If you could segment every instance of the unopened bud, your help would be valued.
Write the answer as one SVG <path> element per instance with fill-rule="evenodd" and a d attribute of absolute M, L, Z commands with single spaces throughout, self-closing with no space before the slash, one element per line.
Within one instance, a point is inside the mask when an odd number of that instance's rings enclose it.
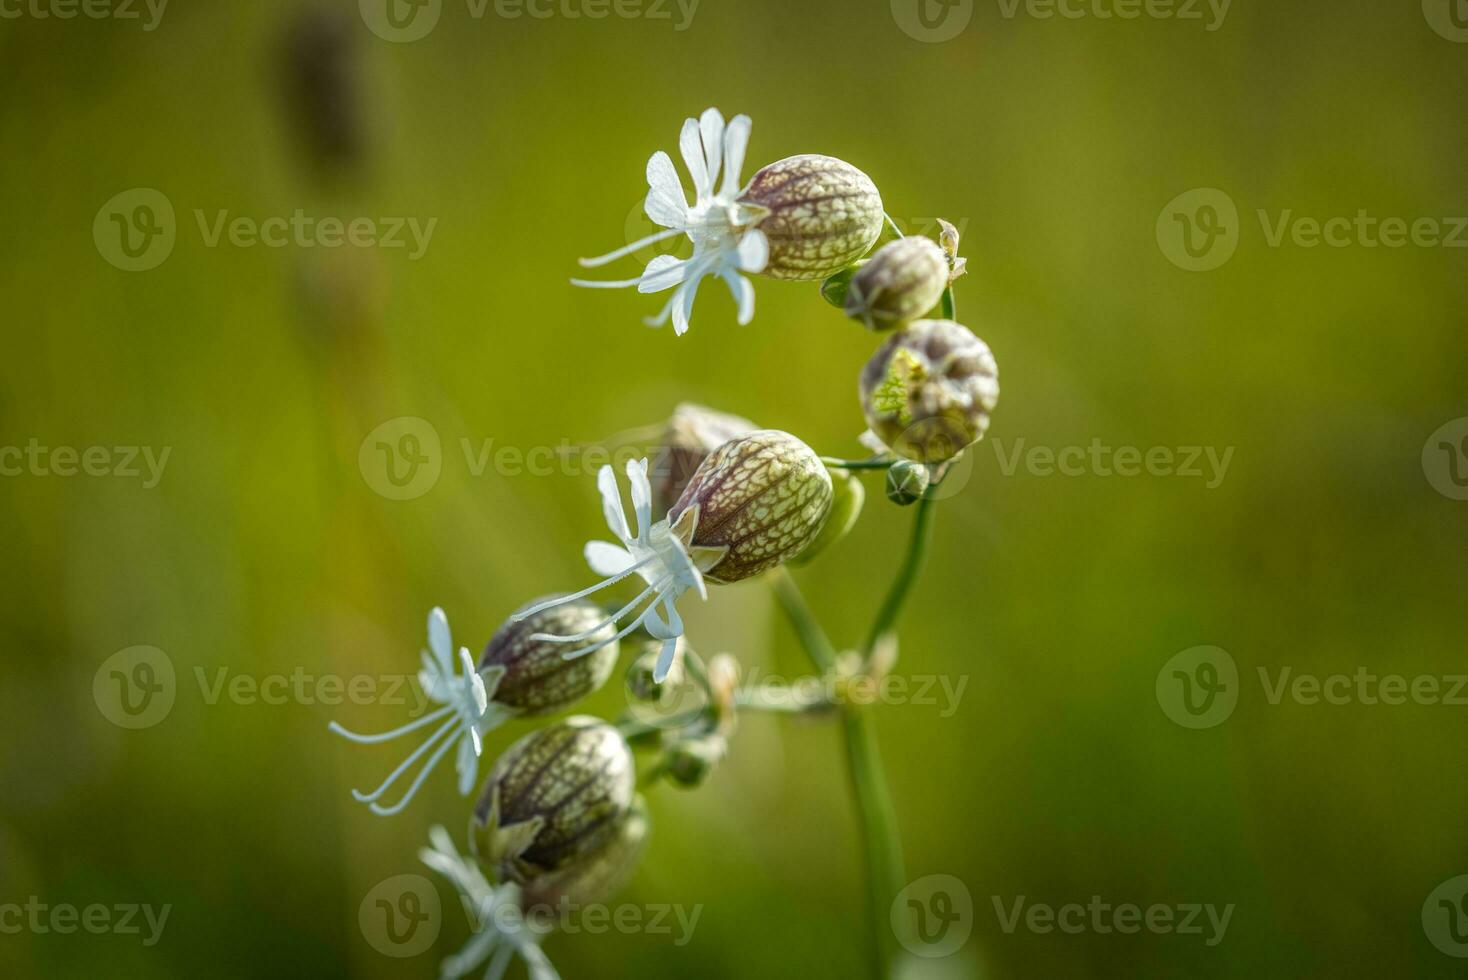
<path fill-rule="evenodd" d="M 557 712 L 601 688 L 614 669 L 618 656 L 615 626 L 608 622 L 607 612 L 590 600 L 580 600 L 543 610 L 521 621 L 509 620 L 497 630 L 488 643 L 478 665 L 481 671 L 496 665 L 505 670 L 492 699 L 528 716 Z M 594 628 L 600 623 L 605 624 L 586 641 L 608 640 L 606 644 L 585 656 L 569 660 L 564 658 L 565 644 L 531 638 L 537 634 L 572 635 Z M 520 608 L 527 608 L 556 597 L 549 595 Z"/>
<path fill-rule="evenodd" d="M 481 863 L 501 881 L 530 882 L 544 874 L 561 870 L 597 851 L 616 834 L 631 805 L 635 791 L 635 769 L 631 749 L 618 729 L 595 718 L 577 716 L 531 733 L 513 744 L 497 761 L 474 812 L 474 840 Z"/>
<path fill-rule="evenodd" d="M 722 736 L 716 734 L 678 741 L 667 750 L 666 764 L 668 776 L 680 786 L 691 788 L 701 785 L 727 753 L 727 742 Z"/>
<path fill-rule="evenodd" d="M 828 156 L 808 154 L 790 157 L 763 168 L 752 179 L 739 201 L 765 212 L 757 225 L 769 241 L 769 258 L 763 274 L 774 279 L 815 280 L 827 278 L 864 256 L 879 238 L 885 214 L 878 189 L 866 174 L 846 162 Z"/>
<path fill-rule="evenodd" d="M 649 820 L 638 800 L 619 823 L 610 839 L 599 848 L 556 872 L 540 876 L 527 883 L 522 894 L 522 904 L 525 908 L 570 906 L 577 907 L 605 901 L 618 891 L 632 875 L 645 847 L 650 829 Z"/>
<path fill-rule="evenodd" d="M 916 319 L 933 310 L 949 284 L 950 266 L 942 249 L 926 237 L 910 236 L 886 244 L 851 279 L 844 309 L 848 316 L 861 322 L 871 331 L 885 330 Z"/>
<path fill-rule="evenodd" d="M 922 320 L 911 324 L 889 337 L 863 369 L 859 386 L 866 419 L 875 435 L 898 455 L 921 462 L 936 463 L 950 459 L 984 436 L 999 396 L 997 364 L 988 346 L 963 326 L 948 320 Z"/>
<path fill-rule="evenodd" d="M 827 520 L 833 497 L 832 480 L 818 455 L 797 437 L 777 430 L 762 430 L 724 444 L 703 462 L 668 515 L 671 523 L 689 545 L 691 555 L 712 582 L 729 583 L 753 577 L 801 553 L 816 538 Z"/>
<path fill-rule="evenodd" d="M 925 465 L 911 460 L 903 459 L 894 463 L 887 471 L 886 494 L 889 500 L 901 506 L 908 506 L 920 500 L 928 488 L 930 481 L 929 471 Z"/>

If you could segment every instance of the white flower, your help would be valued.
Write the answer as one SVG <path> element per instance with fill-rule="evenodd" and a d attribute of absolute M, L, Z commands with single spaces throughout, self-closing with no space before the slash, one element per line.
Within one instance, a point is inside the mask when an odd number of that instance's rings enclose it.
<path fill-rule="evenodd" d="M 509 717 L 510 710 L 490 703 L 505 668 L 496 666 L 479 673 L 467 648 L 460 648 L 458 658 L 463 674 L 456 674 L 450 630 L 444 611 L 435 607 L 428 616 L 428 641 L 432 654 L 422 651 L 423 667 L 417 676 L 428 698 L 442 707 L 393 731 L 375 735 L 355 734 L 333 721 L 328 729 L 360 744 L 375 744 L 396 739 L 442 720 L 442 725 L 369 795 L 353 789 L 354 798 L 369 805 L 374 814 L 394 815 L 406 807 L 431 772 L 454 745 L 459 744 L 456 763 L 460 795 L 468 795 L 475 785 L 483 734 Z M 431 748 L 432 754 L 399 802 L 389 808 L 376 801 Z"/>
<path fill-rule="evenodd" d="M 597 625 L 574 635 L 533 634 L 532 640 L 567 643 L 582 643 L 607 626 L 631 618 L 613 638 L 620 639 L 640 627 L 663 643 L 654 678 L 661 683 L 671 668 L 678 638 L 683 635 L 683 624 L 674 603 L 688 589 L 696 589 L 704 600 L 708 597 L 699 558 L 705 549 L 689 548 L 690 527 L 673 527 L 667 519 L 652 523 L 650 486 L 647 475 L 648 460 L 628 461 L 626 468 L 637 522 L 636 534 L 630 532 L 612 467 L 603 465 L 597 476 L 608 526 L 622 545 L 601 541 L 590 541 L 583 552 L 592 571 L 605 577 L 600 583 L 581 592 L 542 603 L 516 613 L 511 621 L 520 621 L 539 612 L 587 596 L 637 573 L 648 586 L 635 598 Z M 613 641 L 609 638 L 565 653 L 566 660 L 587 654 Z M 724 555 L 722 548 L 707 556 L 715 563 Z M 684 513 L 696 520 L 696 508 Z M 633 615 L 640 605 L 643 611 Z"/>
<path fill-rule="evenodd" d="M 449 879 L 463 896 L 464 904 L 474 920 L 474 933 L 459 953 L 445 959 L 441 965 L 441 978 L 461 978 L 490 960 L 484 980 L 501 980 L 516 952 L 524 960 L 531 980 L 559 980 L 559 975 L 539 945 L 546 933 L 526 921 L 519 905 L 519 888 L 511 882 L 497 888 L 490 884 L 476 864 L 460 855 L 447 831 L 441 825 L 430 829 L 431 848 L 422 848 L 418 854 L 423 862 Z"/>
<path fill-rule="evenodd" d="M 680 138 L 680 149 L 694 185 L 695 203 L 690 207 L 671 158 L 663 150 L 652 155 L 647 166 L 648 193 L 644 208 L 651 221 L 667 229 L 596 259 L 581 259 L 582 267 L 597 268 L 648 245 L 685 233 L 693 244 L 693 255 L 684 261 L 670 255 L 655 256 L 639 278 L 615 282 L 572 280 L 575 285 L 597 288 L 637 287 L 640 293 L 655 293 L 677 286 L 676 291 L 657 317 L 647 319 L 648 325 L 659 326 L 671 318 L 678 336 L 686 332 L 701 279 L 717 275 L 726 281 L 737 303 L 739 324 L 746 324 L 753 318 L 755 298 L 752 283 L 741 272 L 760 273 L 768 263 L 769 247 L 765 234 L 754 227 L 767 215 L 766 209 L 739 201 L 743 189 L 740 178 L 751 127 L 749 116 L 739 115 L 727 125 L 718 110 L 710 107 L 699 120 L 686 119 Z"/>

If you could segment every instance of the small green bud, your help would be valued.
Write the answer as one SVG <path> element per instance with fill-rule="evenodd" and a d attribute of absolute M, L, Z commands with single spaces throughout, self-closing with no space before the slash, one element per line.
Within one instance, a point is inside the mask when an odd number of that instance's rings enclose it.
<path fill-rule="evenodd" d="M 607 612 L 590 600 L 580 600 L 544 610 L 518 622 L 510 619 L 497 630 L 488 643 L 478 665 L 481 671 L 497 665 L 505 670 L 492 699 L 529 717 L 559 711 L 601 688 L 613 672 L 619 653 L 615 627 L 609 622 L 591 637 L 609 642 L 585 656 L 569 660 L 564 658 L 565 644 L 531 639 L 534 634 L 575 635 L 607 620 Z M 556 597 L 548 595 L 525 605 L 523 609 Z"/>
<path fill-rule="evenodd" d="M 846 536 L 855 525 L 863 508 L 865 497 L 865 487 L 858 478 L 850 474 L 834 474 L 832 478 L 833 486 L 833 501 L 829 517 L 820 532 L 807 548 L 789 562 L 793 565 L 800 566 L 808 564 L 828 548 Z"/>
<path fill-rule="evenodd" d="M 822 530 L 832 506 L 833 489 L 830 475 L 816 453 L 795 436 L 777 430 L 762 430 L 724 444 L 703 462 L 668 515 L 675 531 L 681 534 L 708 579 L 721 583 L 736 582 L 759 574 L 803 552 Z"/>
<path fill-rule="evenodd" d="M 759 209 L 758 226 L 769 242 L 769 260 L 762 274 L 775 279 L 821 281 L 866 255 L 880 235 L 885 215 L 879 190 L 867 175 L 848 163 L 829 156 L 807 154 L 787 158 L 759 170 L 741 196 L 740 203 Z"/>
<path fill-rule="evenodd" d="M 668 748 L 666 758 L 667 774 L 672 781 L 681 786 L 691 788 L 701 785 L 727 753 L 727 742 L 722 736 L 715 734 L 702 737 L 680 740 Z"/>
<path fill-rule="evenodd" d="M 559 871 L 596 852 L 616 834 L 631 805 L 635 791 L 635 768 L 631 750 L 617 728 L 591 717 L 578 716 L 533 732 L 517 741 L 497 760 L 474 811 L 473 839 L 480 862 L 501 881 L 530 882 L 544 874 Z"/>
<path fill-rule="evenodd" d="M 947 256 L 939 246 L 925 237 L 911 236 L 888 243 L 852 277 L 844 306 L 847 316 L 860 321 L 870 330 L 882 331 L 916 319 L 935 309 L 949 282 L 950 268 Z"/>
<path fill-rule="evenodd" d="M 651 468 L 654 514 L 664 514 L 676 502 L 694 473 L 711 452 L 730 440 L 757 430 L 759 426 L 741 417 L 715 411 L 694 403 L 683 403 L 677 406 L 664 431 L 661 445 Z"/>
<path fill-rule="evenodd" d="M 888 469 L 886 481 L 886 495 L 889 500 L 901 506 L 908 506 L 920 500 L 928 488 L 930 481 L 929 471 L 925 465 L 911 460 L 902 459 L 896 462 Z"/>
<path fill-rule="evenodd" d="M 618 825 L 615 832 L 603 846 L 562 869 L 536 878 L 525 885 L 521 905 L 526 908 L 561 906 L 563 901 L 574 907 L 605 901 L 618 891 L 632 875 L 646 845 L 651 825 L 639 798 Z"/>
<path fill-rule="evenodd" d="M 999 396 L 997 363 L 987 345 L 966 328 L 948 320 L 919 320 L 892 334 L 868 362 L 861 375 L 860 391 L 865 417 L 874 434 L 897 454 L 920 462 L 935 463 L 947 461 L 984 436 Z"/>

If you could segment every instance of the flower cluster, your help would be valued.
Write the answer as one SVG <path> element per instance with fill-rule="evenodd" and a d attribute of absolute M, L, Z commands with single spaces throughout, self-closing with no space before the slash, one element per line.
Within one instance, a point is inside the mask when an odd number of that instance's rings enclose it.
<path fill-rule="evenodd" d="M 582 553 L 597 581 L 577 591 L 553 593 L 520 605 L 495 631 L 478 659 L 454 645 L 444 611 L 431 611 L 419 682 L 436 709 L 382 735 L 357 734 L 332 721 L 330 731 L 359 744 L 377 744 L 432 730 L 373 791 L 352 794 L 379 816 L 402 812 L 446 755 L 454 750 L 460 796 L 474 791 L 487 734 L 506 723 L 563 712 L 606 685 L 627 642 L 638 650 L 627 678 L 631 715 L 616 725 L 579 715 L 530 731 L 499 754 L 474 806 L 468 857 L 436 826 L 421 859 L 450 880 L 482 924 L 463 949 L 443 962 L 444 977 L 461 977 L 487 964 L 485 977 L 499 978 L 517 956 L 535 980 L 557 976 L 540 945 L 549 931 L 526 913 L 566 897 L 593 902 L 619 888 L 635 867 L 648 833 L 632 745 L 656 745 L 662 755 L 643 776 L 689 787 L 700 785 L 726 753 L 737 711 L 762 705 L 738 691 L 739 663 L 724 653 L 705 663 L 689 648 L 680 604 L 690 592 L 707 601 L 711 587 L 755 579 L 785 566 L 807 564 L 836 544 L 856 523 L 865 500 L 860 471 L 886 471 L 888 499 L 906 505 L 928 500 L 947 463 L 984 435 L 998 398 L 997 371 L 990 349 L 955 319 L 952 284 L 965 270 L 956 229 L 944 222 L 939 242 L 910 235 L 876 248 L 887 220 L 878 188 L 862 170 L 829 155 L 805 154 L 777 160 L 741 183 L 752 122 L 710 109 L 683 125 L 678 146 L 694 192 L 689 200 L 670 156 L 660 151 L 648 160 L 646 214 L 664 231 L 582 264 L 598 268 L 663 239 L 686 238 L 691 255 L 658 255 L 637 278 L 616 282 L 573 280 L 577 285 L 674 292 L 650 324 L 673 323 L 677 335 L 687 331 L 700 282 L 714 275 L 729 284 L 741 325 L 754 317 L 753 274 L 776 280 L 819 282 L 822 295 L 868 329 L 888 334 L 861 374 L 859 387 L 872 459 L 852 461 L 822 457 L 791 433 L 691 404 L 680 405 L 665 428 L 652 471 L 647 457 L 624 466 L 627 499 L 612 466 L 599 470 L 596 487 L 611 540 L 591 540 Z M 673 694 L 690 688 L 698 693 L 690 706 Z M 407 788 L 386 800 L 411 772 Z"/>

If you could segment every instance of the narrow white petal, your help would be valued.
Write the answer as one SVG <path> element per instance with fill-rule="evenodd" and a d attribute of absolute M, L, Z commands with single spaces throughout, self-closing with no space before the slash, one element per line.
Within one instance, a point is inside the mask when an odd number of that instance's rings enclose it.
<path fill-rule="evenodd" d="M 755 307 L 755 294 L 753 285 L 748 278 L 731 269 L 724 269 L 722 276 L 729 286 L 738 306 L 738 324 L 747 325 L 753 319 Z"/>
<path fill-rule="evenodd" d="M 609 528 L 619 540 L 627 541 L 630 537 L 619 489 L 611 465 L 603 465 L 598 472 L 598 485 L 602 498 L 605 517 Z"/>
<path fill-rule="evenodd" d="M 672 667 L 678 644 L 677 638 L 664 640 L 655 668 L 653 677 L 655 682 L 660 683 L 666 679 Z"/>
<path fill-rule="evenodd" d="M 659 292 L 681 283 L 685 279 L 688 262 L 671 255 L 658 255 L 649 263 L 638 286 L 638 291 L 645 294 Z"/>
<path fill-rule="evenodd" d="M 651 196 L 655 195 L 662 201 L 686 215 L 688 204 L 675 167 L 669 155 L 663 151 L 658 151 L 649 160 L 646 171 Z"/>
<path fill-rule="evenodd" d="M 649 219 L 656 224 L 666 228 L 681 230 L 686 230 L 688 223 L 688 210 L 685 206 L 669 200 L 657 190 L 649 190 L 644 203 L 644 210 Z"/>
<path fill-rule="evenodd" d="M 680 150 L 693 181 L 697 197 L 701 199 L 711 196 L 712 190 L 698 122 L 693 119 L 687 119 L 684 124 L 680 137 Z"/>
<path fill-rule="evenodd" d="M 634 557 L 624 548 L 602 541 L 589 541 L 584 548 L 584 556 L 592 571 L 599 576 L 608 577 L 619 574 L 632 566 L 635 562 Z"/>
<path fill-rule="evenodd" d="M 674 303 L 672 309 L 672 320 L 674 325 L 675 333 L 680 336 L 688 331 L 692 311 L 701 279 L 696 278 L 683 284 L 674 298 Z"/>
<path fill-rule="evenodd" d="M 752 125 L 750 117 L 742 114 L 732 120 L 725 131 L 724 140 L 724 160 L 725 166 L 723 184 L 721 193 L 727 197 L 733 197 L 741 188 L 740 179 Z"/>
<path fill-rule="evenodd" d="M 440 607 L 434 607 L 428 617 L 428 633 L 429 645 L 440 666 L 448 673 L 452 672 L 453 649 L 449 625 L 444 612 Z"/>
<path fill-rule="evenodd" d="M 630 485 L 631 495 L 638 523 L 638 540 L 645 540 L 652 526 L 651 511 L 651 489 L 647 474 L 648 468 L 648 460 L 644 458 L 640 460 L 628 460 L 625 468 Z"/>
<path fill-rule="evenodd" d="M 604 255 L 593 258 L 584 258 L 578 259 L 578 263 L 585 268 L 596 268 L 631 254 L 646 246 L 665 240 L 683 233 L 681 228 L 671 228 L 653 234 Z"/>
<path fill-rule="evenodd" d="M 709 177 L 710 189 L 718 182 L 723 156 L 723 142 L 725 127 L 723 116 L 716 108 L 709 108 L 702 115 L 700 122 L 700 133 L 705 153 Z"/>
<path fill-rule="evenodd" d="M 756 273 L 762 272 L 768 264 L 769 252 L 768 240 L 764 232 L 758 229 L 752 229 L 743 235 L 738 245 L 739 268 L 745 272 Z"/>

